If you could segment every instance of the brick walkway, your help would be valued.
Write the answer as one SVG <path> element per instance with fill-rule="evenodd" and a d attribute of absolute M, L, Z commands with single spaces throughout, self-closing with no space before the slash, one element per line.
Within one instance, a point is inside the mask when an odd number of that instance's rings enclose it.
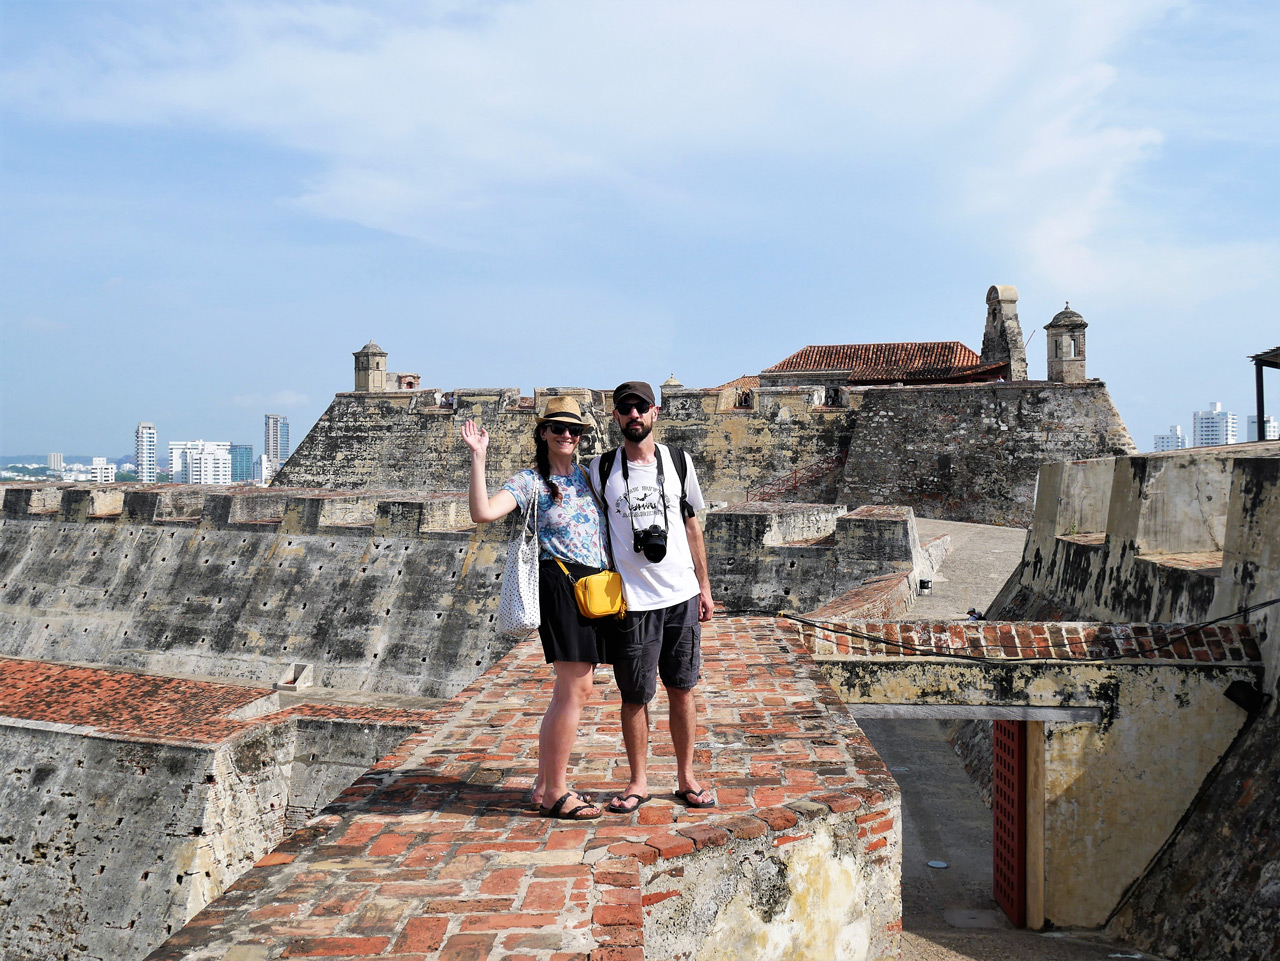
<path fill-rule="evenodd" d="M 790 630 L 770 619 L 717 619 L 705 632 L 698 767 L 720 802 L 716 810 L 694 812 L 661 794 L 635 814 L 575 823 L 545 819 L 526 809 L 525 800 L 535 772 L 537 727 L 550 695 L 551 677 L 536 641 L 523 644 L 435 715 L 433 721 L 348 789 L 322 815 L 279 847 L 150 956 L 151 961 L 267 961 L 278 958 L 390 956 L 436 961 L 487 957 L 543 961 L 633 961 L 644 958 L 644 917 L 666 899 L 685 897 L 672 882 L 693 853 L 763 839 L 778 848 L 809 836 L 817 819 L 855 817 L 858 851 L 868 862 L 885 861 L 894 883 L 888 901 L 896 906 L 896 808 L 896 785 Z M 607 670 L 601 668 L 571 764 L 571 784 L 606 797 L 626 784 L 617 695 Z M 658 695 L 649 782 L 655 792 L 674 788 L 674 760 L 666 733 L 665 698 Z M 896 947 L 896 916 L 872 934 L 878 954 Z"/>

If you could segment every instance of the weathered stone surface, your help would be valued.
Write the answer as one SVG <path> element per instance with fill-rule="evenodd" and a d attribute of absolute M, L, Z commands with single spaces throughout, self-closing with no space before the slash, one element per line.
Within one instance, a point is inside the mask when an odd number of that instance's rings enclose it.
<path fill-rule="evenodd" d="M 1272 442 L 1182 451 L 1084 463 L 1048 465 L 1041 474 L 1036 514 L 1021 565 L 989 610 L 989 617 L 1078 617 L 1195 622 L 1217 618 L 1280 597 L 1280 445 Z M 1199 787 L 1200 793 L 1143 875 L 1136 880 L 1113 923 L 1112 932 L 1145 949 L 1167 957 L 1264 959 L 1280 954 L 1280 885 L 1274 865 L 1280 864 L 1276 742 L 1280 727 L 1274 699 L 1280 677 L 1280 607 L 1273 605 L 1241 615 L 1259 635 L 1265 672 L 1260 687 L 1273 698 L 1263 711 Z M 1170 731 L 1171 742 L 1180 746 L 1185 735 Z M 1164 742 L 1149 739 L 1139 742 L 1163 750 Z"/>
<path fill-rule="evenodd" d="M 1045 462 L 1124 454 L 1135 449 L 1103 383 L 1063 384 L 1024 382 L 912 387 L 865 387 L 843 391 L 848 407 L 828 408 L 822 388 L 774 387 L 751 391 L 751 408 L 736 408 L 734 391 L 667 388 L 656 433 L 661 441 L 691 450 L 708 500 L 736 504 L 752 488 L 847 451 L 844 466 L 815 477 L 783 499 L 911 506 L 920 516 L 1023 526 L 1030 521 L 1037 469 Z M 515 388 L 453 391 L 450 408 L 428 403 L 428 392 L 340 393 L 275 478 L 276 485 L 360 489 L 466 490 L 470 458 L 458 431 L 470 417 L 491 431 L 488 464 L 491 490 L 532 461 L 533 416 L 551 390 L 539 391 L 531 403 L 522 402 Z M 586 457 L 619 443 L 605 391 L 558 389 L 576 396 L 596 430 L 585 435 L 580 453 Z"/>
<path fill-rule="evenodd" d="M 1280 595 L 1280 446 L 1275 442 L 1183 451 L 1077 463 L 1045 465 L 1035 516 L 1020 565 L 986 613 L 992 619 L 1091 619 L 1142 622 L 1190 623 L 1223 616 Z M 1280 606 L 1270 606 L 1238 618 L 1253 625 L 1261 638 L 1275 637 L 1280 627 Z M 1267 689 L 1274 692 L 1280 675 L 1280 646 L 1273 641 L 1263 646 Z"/>
<path fill-rule="evenodd" d="M 1035 654 L 1034 637 L 1048 635 L 1055 625 L 1016 625 L 1025 640 L 1014 642 L 1009 624 L 964 626 L 991 630 L 984 649 L 958 648 L 972 657 L 941 661 L 928 655 L 943 645 L 913 636 L 929 634 L 929 625 L 898 624 L 893 634 L 904 642 L 911 636 L 919 653 L 818 655 L 842 700 L 851 705 L 970 706 L 1094 709 L 1094 719 L 1035 721 L 1028 733 L 1043 759 L 1042 784 L 1028 783 L 1028 821 L 1041 826 L 1043 844 L 1028 846 L 1028 858 L 1042 859 L 1043 917 L 1056 926 L 1100 927 L 1171 833 L 1202 782 L 1238 733 L 1247 715 L 1224 694 L 1231 684 L 1254 685 L 1261 674 L 1256 647 L 1227 643 L 1202 660 L 1191 645 L 1168 650 L 1165 658 L 1149 658 L 1115 649 L 1118 661 L 1091 661 L 1103 652 L 1093 642 L 1075 652 Z M 1154 626 L 1132 625 L 1143 647 L 1163 642 Z M 856 625 L 857 629 L 884 636 L 889 625 Z M 1252 659 L 1242 661 L 1232 658 L 1252 649 Z"/>
<path fill-rule="evenodd" d="M 0 955 L 6 958 L 100 957 L 124 960 L 140 958 L 180 927 L 409 732 L 409 727 L 360 726 L 310 718 L 300 724 L 290 717 L 277 723 L 255 725 L 228 741 L 216 743 L 163 743 L 142 738 L 97 734 L 72 726 L 10 720 L 0 726 L 0 875 L 6 922 L 0 933 Z"/>
<path fill-rule="evenodd" d="M 992 808 L 992 779 L 993 775 L 992 734 L 992 722 L 988 720 L 942 722 L 948 742 L 963 761 L 966 773 L 974 784 L 980 797 L 987 808 Z"/>
<path fill-rule="evenodd" d="M 1280 957 L 1280 754 L 1275 747 L 1280 735 L 1280 717 L 1274 714 L 1260 719 L 1247 730 L 1165 848 L 1161 850 L 1107 931 L 1151 953 L 1168 958 L 1228 958 L 1255 961 Z"/>
<path fill-rule="evenodd" d="M 921 579 L 933 576 L 934 562 L 921 547 L 910 507 L 862 507 L 847 513 L 838 505 L 750 502 L 707 512 L 705 526 L 709 579 L 718 605 L 730 612 L 807 611 L 862 585 L 868 579 L 896 573 L 907 577 L 909 595 Z"/>
<path fill-rule="evenodd" d="M 435 696 L 454 695 L 515 643 L 493 629 L 505 548 L 506 525 L 459 531 L 422 530 L 429 503 L 402 501 L 409 518 L 387 536 L 373 533 L 374 527 L 320 524 L 331 502 L 321 499 L 291 499 L 283 523 L 232 520 L 232 508 L 217 496 L 210 498 L 210 513 L 187 524 L 133 523 L 117 518 L 77 523 L 10 516 L 0 521 L 0 610 L 6 623 L 0 634 L 0 654 L 134 667 L 162 673 L 239 677 L 270 684 L 280 680 L 293 663 L 313 664 L 317 686 Z M 314 523 L 290 519 L 289 511 L 315 514 Z M 375 514 L 376 505 L 353 505 L 362 516 Z"/>

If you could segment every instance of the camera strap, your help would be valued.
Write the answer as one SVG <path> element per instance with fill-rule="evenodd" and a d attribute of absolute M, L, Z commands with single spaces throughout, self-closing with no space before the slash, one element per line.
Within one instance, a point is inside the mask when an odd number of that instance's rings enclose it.
<path fill-rule="evenodd" d="M 657 482 L 662 504 L 663 531 L 669 533 L 668 511 L 669 507 L 666 494 L 665 483 L 665 475 L 661 447 L 655 444 L 655 452 L 657 471 Z M 621 449 L 621 470 L 625 488 L 628 507 L 628 518 L 633 534 L 636 530 L 634 520 L 634 515 L 630 509 L 631 507 L 628 464 L 625 449 Z"/>

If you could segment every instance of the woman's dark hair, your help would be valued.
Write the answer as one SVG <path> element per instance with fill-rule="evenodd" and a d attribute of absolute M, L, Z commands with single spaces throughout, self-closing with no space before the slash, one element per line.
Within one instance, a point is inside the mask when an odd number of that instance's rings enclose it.
<path fill-rule="evenodd" d="M 562 496 L 557 486 L 551 479 L 549 455 L 549 446 L 543 434 L 544 425 L 536 425 L 534 430 L 536 470 L 547 486 L 553 501 L 559 502 Z"/>

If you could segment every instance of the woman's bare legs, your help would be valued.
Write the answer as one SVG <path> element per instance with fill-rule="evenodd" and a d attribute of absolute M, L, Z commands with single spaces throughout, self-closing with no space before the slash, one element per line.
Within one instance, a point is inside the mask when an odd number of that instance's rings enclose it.
<path fill-rule="evenodd" d="M 543 719 L 539 736 L 539 771 L 532 795 L 534 802 L 543 805 L 553 804 L 569 790 L 566 778 L 566 768 L 575 741 L 582 710 L 590 698 L 595 666 L 588 662 L 555 661 L 553 666 L 556 676 L 552 699 Z M 593 809 L 589 808 L 582 813 L 589 815 Z"/>

